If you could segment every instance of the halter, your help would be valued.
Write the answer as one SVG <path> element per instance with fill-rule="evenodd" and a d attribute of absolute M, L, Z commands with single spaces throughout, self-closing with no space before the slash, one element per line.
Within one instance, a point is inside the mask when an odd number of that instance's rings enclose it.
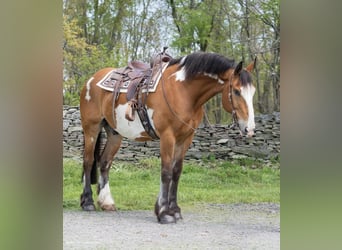
<path fill-rule="evenodd" d="M 240 130 L 240 126 L 239 125 L 237 116 L 233 103 L 232 93 L 233 89 L 232 82 L 232 78 L 234 73 L 232 73 L 229 79 L 229 93 L 228 97 L 229 95 L 229 100 L 232 107 L 232 116 L 233 120 L 232 124 L 229 125 L 228 128 L 231 129 L 235 128 L 237 126 Z"/>

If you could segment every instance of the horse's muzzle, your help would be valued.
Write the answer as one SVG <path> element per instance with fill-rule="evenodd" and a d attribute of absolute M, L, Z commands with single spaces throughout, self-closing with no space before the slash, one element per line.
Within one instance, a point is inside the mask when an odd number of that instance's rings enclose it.
<path fill-rule="evenodd" d="M 255 131 L 254 127 L 253 129 L 248 129 L 248 127 L 244 127 L 246 128 L 244 130 L 240 130 L 242 136 L 243 135 L 247 137 L 252 137 L 254 135 Z"/>
<path fill-rule="evenodd" d="M 247 129 L 249 128 L 246 128 L 247 132 L 247 137 L 252 137 L 254 135 L 255 131 L 255 129 L 253 128 L 249 130 Z"/>

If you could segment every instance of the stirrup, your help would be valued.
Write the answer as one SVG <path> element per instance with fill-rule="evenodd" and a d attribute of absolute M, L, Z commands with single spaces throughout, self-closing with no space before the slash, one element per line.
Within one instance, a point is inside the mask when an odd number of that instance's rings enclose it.
<path fill-rule="evenodd" d="M 134 107 L 136 104 L 136 100 L 133 99 L 129 101 L 128 104 L 127 109 L 126 107 L 125 118 L 129 121 L 134 121 L 135 119 L 135 107 Z"/>

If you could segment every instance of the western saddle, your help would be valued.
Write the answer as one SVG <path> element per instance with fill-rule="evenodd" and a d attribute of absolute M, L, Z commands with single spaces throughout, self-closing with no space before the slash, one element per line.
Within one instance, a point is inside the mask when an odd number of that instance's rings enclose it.
<path fill-rule="evenodd" d="M 127 120 L 132 121 L 135 119 L 135 112 L 136 110 L 144 128 L 147 133 L 154 139 L 159 139 L 151 125 L 150 121 L 147 114 L 146 105 L 145 107 L 146 98 L 149 92 L 148 89 L 153 75 L 160 71 L 161 74 L 162 63 L 167 63 L 173 58 L 165 52 L 168 47 L 164 47 L 162 52 L 153 57 L 150 64 L 139 61 L 130 61 L 126 67 L 116 69 L 111 76 L 111 81 L 116 82 L 113 93 L 113 113 L 114 111 L 114 104 L 120 92 L 120 87 L 124 86 L 127 87 L 127 92 L 126 97 L 128 102 L 128 106 L 126 110 L 125 117 Z"/>

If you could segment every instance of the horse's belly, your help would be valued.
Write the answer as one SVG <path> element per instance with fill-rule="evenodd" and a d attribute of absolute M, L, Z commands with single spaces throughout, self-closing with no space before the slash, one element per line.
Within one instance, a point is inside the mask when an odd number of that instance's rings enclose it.
<path fill-rule="evenodd" d="M 146 135 L 144 136 L 145 129 L 144 128 L 137 113 L 135 113 L 135 117 L 134 121 L 128 121 L 125 117 L 125 113 L 128 106 L 129 105 L 125 104 L 123 105 L 118 105 L 115 110 L 116 120 L 116 126 L 115 130 L 122 136 L 132 140 L 139 139 L 147 138 Z M 154 128 L 152 117 L 153 111 L 152 109 L 148 109 L 147 111 L 152 127 Z"/>

